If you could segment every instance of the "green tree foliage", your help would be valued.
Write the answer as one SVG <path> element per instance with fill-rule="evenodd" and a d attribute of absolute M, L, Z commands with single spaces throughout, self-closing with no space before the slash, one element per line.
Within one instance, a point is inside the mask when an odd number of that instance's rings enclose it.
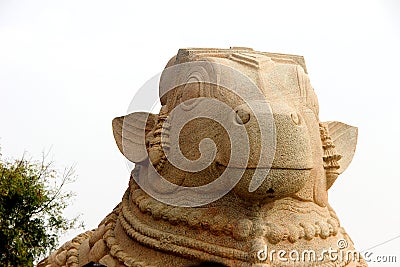
<path fill-rule="evenodd" d="M 72 192 L 64 192 L 63 188 L 65 184 L 73 181 L 73 168 L 66 169 L 61 175 L 52 167 L 51 163 L 45 163 L 45 157 L 39 162 L 23 159 L 12 161 L 3 160 L 0 153 L 0 266 L 33 266 L 35 260 L 46 255 L 58 245 L 58 237 L 66 231 L 78 227 L 78 216 L 72 219 L 68 219 L 63 216 L 63 211 L 68 205 L 72 196 Z"/>

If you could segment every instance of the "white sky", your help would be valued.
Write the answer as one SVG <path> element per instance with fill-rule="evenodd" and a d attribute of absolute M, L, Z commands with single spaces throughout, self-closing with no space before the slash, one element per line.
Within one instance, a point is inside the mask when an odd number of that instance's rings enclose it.
<path fill-rule="evenodd" d="M 0 0 L 0 141 L 3 156 L 19 158 L 26 151 L 35 158 L 40 158 L 41 152 L 51 148 L 51 156 L 60 168 L 76 163 L 77 181 L 68 187 L 77 193 L 74 203 L 67 210 L 67 215 L 81 213 L 87 229 L 94 228 L 102 219 L 119 202 L 128 183 L 129 175 L 124 158 L 118 151 L 112 136 L 111 121 L 114 117 L 125 114 L 131 99 L 139 87 L 154 75 L 161 71 L 168 60 L 182 47 L 214 47 L 247 46 L 262 51 L 299 54 L 305 57 L 311 81 L 319 98 L 321 120 L 337 120 L 359 127 L 359 140 L 355 158 L 346 172 L 340 176 L 330 192 L 330 203 L 336 210 L 342 223 L 359 249 L 366 249 L 400 234 L 399 179 L 400 128 L 399 124 L 400 72 L 400 1 L 331 1 L 331 5 L 324 1 L 248 1 L 241 3 L 230 1 L 175 2 L 171 1 L 10 1 Z M 400 238 L 372 250 L 377 255 L 397 255 L 400 262 Z M 73 232 L 62 238 L 62 242 L 78 233 Z M 370 266 L 396 266 L 375 263 Z"/>

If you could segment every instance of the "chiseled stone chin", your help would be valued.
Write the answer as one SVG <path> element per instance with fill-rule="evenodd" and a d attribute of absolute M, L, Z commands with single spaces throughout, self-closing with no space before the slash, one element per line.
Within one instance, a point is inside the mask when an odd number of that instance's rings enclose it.
<path fill-rule="evenodd" d="M 65 244 L 37 265 L 41 267 L 60 266 L 84 266 L 92 262 L 109 266 L 186 266 L 204 261 L 215 261 L 230 266 L 367 266 L 363 259 L 344 257 L 356 253 L 351 240 L 328 202 L 328 190 L 353 159 L 357 138 L 357 128 L 338 122 L 320 122 L 318 100 L 310 83 L 303 56 L 261 52 L 239 46 L 228 49 L 211 49 L 199 48 L 181 49 L 168 63 L 160 81 L 160 98 L 162 106 L 159 114 L 137 112 L 113 119 L 113 131 L 118 148 L 135 166 L 130 178 L 129 186 L 117 207 L 100 223 L 97 229 L 83 233 Z M 216 181 L 226 173 L 239 173 L 238 177 L 230 176 L 213 194 L 214 199 L 201 205 L 171 204 L 153 194 L 164 190 L 164 185 L 157 180 L 158 175 L 178 189 L 170 193 L 170 199 L 179 198 L 179 188 L 196 189 Z M 173 161 L 177 153 L 192 162 L 198 160 L 200 165 L 203 155 L 212 155 L 211 160 L 202 168 L 188 164 L 186 169 Z M 204 115 L 178 126 L 180 120 L 200 107 L 222 120 L 218 121 Z M 338 251 L 335 257 L 320 258 L 320 252 L 331 249 Z M 316 258 L 300 258 L 304 250 L 315 251 Z M 230 112 L 223 112 L 214 104 L 218 102 Z M 207 106 L 201 106 L 203 99 L 212 99 Z M 286 255 L 271 254 L 281 250 L 286 251 Z M 207 191 L 197 197 L 207 199 Z M 176 87 L 164 89 L 176 81 Z M 266 103 L 268 110 L 259 103 Z M 206 139 L 215 145 L 206 144 Z M 224 185 L 230 188 L 224 192 Z"/>

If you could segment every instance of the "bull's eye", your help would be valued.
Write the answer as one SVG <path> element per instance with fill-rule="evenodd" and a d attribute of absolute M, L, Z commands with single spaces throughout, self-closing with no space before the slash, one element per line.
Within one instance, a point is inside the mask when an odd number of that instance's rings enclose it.
<path fill-rule="evenodd" d="M 247 123 L 250 119 L 250 113 L 249 113 L 246 111 L 242 109 L 238 109 L 236 112 L 236 120 L 239 124 L 243 124 Z"/>
<path fill-rule="evenodd" d="M 297 125 L 300 125 L 301 121 L 300 116 L 295 112 L 291 114 L 291 118 L 293 122 Z"/>

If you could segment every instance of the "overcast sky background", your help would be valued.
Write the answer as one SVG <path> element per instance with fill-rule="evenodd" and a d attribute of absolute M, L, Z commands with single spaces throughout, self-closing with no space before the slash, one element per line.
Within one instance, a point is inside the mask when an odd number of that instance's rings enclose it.
<path fill-rule="evenodd" d="M 325 1 L 248 1 L 237 3 L 230 1 L 159 1 L 0 1 L 0 143 L 3 156 L 20 158 L 26 150 L 33 158 L 40 159 L 42 151 L 49 151 L 59 169 L 76 163 L 77 181 L 67 187 L 78 194 L 66 213 L 70 216 L 81 213 L 87 229 L 94 228 L 119 202 L 128 184 L 129 174 L 124 158 L 118 150 L 113 139 L 111 121 L 116 116 L 124 115 L 135 92 L 150 78 L 162 70 L 166 63 L 181 47 L 215 47 L 246 46 L 262 51 L 304 55 L 311 81 L 319 98 L 321 121 L 337 120 L 359 127 L 359 138 L 356 154 L 351 165 L 330 190 L 330 202 L 359 250 L 363 250 L 400 235 L 399 181 L 400 151 L 399 101 L 400 97 L 400 1 L 333 1 L 329 4 Z M 400 262 L 400 238 L 371 250 L 377 255 L 397 255 Z M 62 238 L 63 243 L 78 233 L 72 232 Z M 375 264 L 370 266 L 395 266 L 395 264 Z"/>

